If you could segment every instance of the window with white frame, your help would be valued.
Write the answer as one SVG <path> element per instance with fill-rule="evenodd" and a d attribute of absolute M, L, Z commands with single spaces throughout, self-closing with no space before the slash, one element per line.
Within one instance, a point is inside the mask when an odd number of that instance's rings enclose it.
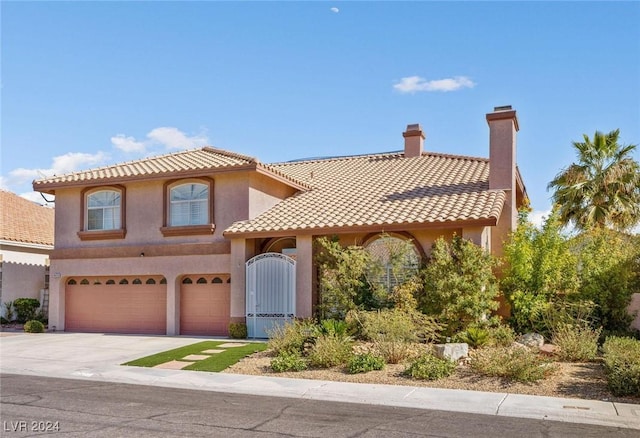
<path fill-rule="evenodd" d="M 188 183 L 173 187 L 170 191 L 169 222 L 170 226 L 178 226 L 201 225 L 205 224 L 209 222 L 209 185 L 200 183 Z"/>
<path fill-rule="evenodd" d="M 115 230 L 121 228 L 121 192 L 114 190 L 100 190 L 87 195 L 87 215 L 86 228 L 88 231 L 97 230 Z"/>

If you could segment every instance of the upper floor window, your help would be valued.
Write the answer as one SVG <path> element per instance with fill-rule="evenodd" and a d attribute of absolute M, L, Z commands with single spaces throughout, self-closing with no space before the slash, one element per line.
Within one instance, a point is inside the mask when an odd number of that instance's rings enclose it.
<path fill-rule="evenodd" d="M 121 228 L 121 192 L 112 190 L 102 190 L 87 195 L 87 230 L 113 230 Z"/>
<path fill-rule="evenodd" d="M 208 206 L 209 200 L 209 186 L 201 183 L 188 183 L 173 187 L 170 191 L 170 217 L 169 226 L 203 225 L 209 222 L 209 210 Z"/>
<path fill-rule="evenodd" d="M 165 237 L 172 236 L 198 235 L 213 234 L 215 229 L 214 220 L 214 201 L 213 197 L 214 189 L 214 180 L 205 176 L 191 179 L 167 181 L 164 185 L 164 209 L 163 226 L 160 230 Z"/>
<path fill-rule="evenodd" d="M 97 189 L 93 188 L 87 188 L 82 191 L 81 196 L 81 210 L 79 238 L 84 240 L 121 239 L 125 237 L 126 233 L 125 219 L 126 197 L 126 187 L 118 185 L 114 185 Z"/>

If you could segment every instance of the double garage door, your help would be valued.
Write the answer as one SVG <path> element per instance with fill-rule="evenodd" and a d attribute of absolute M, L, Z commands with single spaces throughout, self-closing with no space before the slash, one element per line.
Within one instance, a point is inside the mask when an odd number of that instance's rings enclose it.
<path fill-rule="evenodd" d="M 91 278 L 72 278 L 67 281 L 65 292 L 65 331 L 140 334 L 166 334 L 167 321 L 166 280 L 162 277 L 145 277 Z M 228 333 L 230 293 L 228 277 L 214 276 L 184 277 L 180 292 L 180 324 L 181 334 L 198 335 L 224 335 Z"/>

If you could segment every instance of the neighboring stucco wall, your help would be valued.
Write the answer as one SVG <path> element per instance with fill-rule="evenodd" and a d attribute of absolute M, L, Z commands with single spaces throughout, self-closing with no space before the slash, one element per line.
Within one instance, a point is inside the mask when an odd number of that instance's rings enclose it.
<path fill-rule="evenodd" d="M 48 254 L 51 250 L 34 248 L 22 248 L 12 245 L 0 245 L 0 263 L 2 275 L 2 279 L 0 289 L 0 304 L 15 300 L 17 298 L 33 298 L 41 300 L 41 291 L 45 286 L 45 280 L 46 266 L 49 258 Z M 0 315 L 6 317 L 5 306 L 1 304 L 0 308 Z"/>
<path fill-rule="evenodd" d="M 640 331 L 640 293 L 636 293 L 632 295 L 631 302 L 627 310 L 632 316 L 635 312 L 635 318 L 631 324 L 631 327 L 635 329 Z"/>
<path fill-rule="evenodd" d="M 294 194 L 296 190 L 282 183 L 276 181 L 261 174 L 251 174 L 249 192 L 249 214 L 248 218 L 252 219 L 274 206 L 282 200 Z"/>

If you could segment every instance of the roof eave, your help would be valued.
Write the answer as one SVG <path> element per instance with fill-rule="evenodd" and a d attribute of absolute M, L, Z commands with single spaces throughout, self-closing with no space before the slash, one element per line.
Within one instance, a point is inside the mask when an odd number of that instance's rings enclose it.
<path fill-rule="evenodd" d="M 495 226 L 499 218 L 491 216 L 486 218 L 452 221 L 434 222 L 392 223 L 385 224 L 357 225 L 333 227 L 288 228 L 288 229 L 268 231 L 224 231 L 223 235 L 228 238 L 261 238 L 282 237 L 298 235 L 319 235 L 380 232 L 399 231 L 407 231 L 425 229 L 454 229 L 472 226 Z"/>

